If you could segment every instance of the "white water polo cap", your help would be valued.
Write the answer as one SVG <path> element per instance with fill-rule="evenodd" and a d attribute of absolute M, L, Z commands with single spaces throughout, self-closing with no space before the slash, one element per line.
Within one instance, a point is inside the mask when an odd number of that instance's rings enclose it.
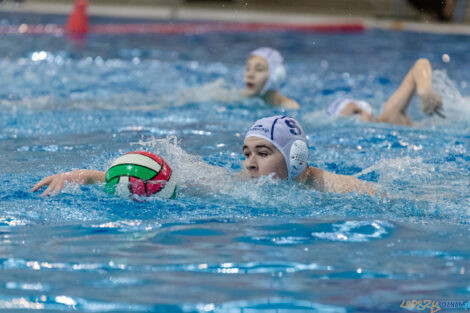
<path fill-rule="evenodd" d="M 273 144 L 282 154 L 286 163 L 288 171 L 288 180 L 293 180 L 307 167 L 308 159 L 308 151 L 307 140 L 304 132 L 299 123 L 293 118 L 286 116 L 273 116 L 271 117 L 263 118 L 255 122 L 250 128 L 246 134 L 245 139 L 251 137 L 256 137 L 264 139 Z"/>
<path fill-rule="evenodd" d="M 282 55 L 276 50 L 272 48 L 266 47 L 263 47 L 256 49 L 249 54 L 249 57 L 254 56 L 259 56 L 264 58 L 268 63 L 268 68 L 269 74 L 268 79 L 261 91 L 261 95 L 265 95 L 267 91 L 272 90 L 278 90 L 284 81 L 286 77 L 286 71 L 284 65 L 284 61 Z"/>
<path fill-rule="evenodd" d="M 327 111 L 326 111 L 328 115 L 339 116 L 344 108 L 348 103 L 353 102 L 366 112 L 370 114 L 372 114 L 372 108 L 369 103 L 352 98 L 348 97 L 344 97 L 336 99 L 333 103 L 329 104 L 331 105 L 327 108 Z"/>

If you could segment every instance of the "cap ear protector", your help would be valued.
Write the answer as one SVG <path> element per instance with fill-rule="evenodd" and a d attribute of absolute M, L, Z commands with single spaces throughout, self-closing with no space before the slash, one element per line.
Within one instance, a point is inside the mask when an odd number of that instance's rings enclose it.
<path fill-rule="evenodd" d="M 279 66 L 277 67 L 276 67 L 271 75 L 272 75 L 271 78 L 273 82 L 276 86 L 280 86 L 281 83 L 285 80 L 286 76 L 286 71 L 284 66 Z"/>
<path fill-rule="evenodd" d="M 285 149 L 281 150 L 281 151 L 286 159 L 286 161 L 289 171 L 289 180 L 296 178 L 307 166 L 308 158 L 308 149 L 306 141 L 302 140 L 297 137 L 290 145 L 290 148 L 287 156 Z M 303 131 L 298 123 L 295 119 L 288 117 L 283 117 L 280 119 L 283 119 L 285 124 L 289 130 L 290 134 L 294 136 L 301 136 Z"/>
<path fill-rule="evenodd" d="M 305 142 L 301 140 L 297 140 L 293 142 L 293 143 L 290 149 L 289 163 L 291 171 L 290 175 L 290 179 L 297 177 L 307 166 L 308 160 L 308 148 Z"/>
<path fill-rule="evenodd" d="M 269 72 L 269 76 L 267 81 L 263 87 L 262 91 L 259 93 L 262 95 L 266 94 L 269 90 L 275 90 L 279 89 L 281 85 L 284 81 L 286 77 L 286 72 L 285 68 L 282 64 L 277 66 L 272 70 L 270 66 Z"/>

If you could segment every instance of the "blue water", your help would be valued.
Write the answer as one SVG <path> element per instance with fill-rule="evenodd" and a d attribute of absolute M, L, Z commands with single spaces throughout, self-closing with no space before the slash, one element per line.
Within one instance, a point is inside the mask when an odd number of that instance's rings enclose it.
<path fill-rule="evenodd" d="M 468 37 L 373 30 L 354 34 L 330 34 L 291 32 L 215 33 L 196 35 L 90 35 L 81 43 L 62 36 L 36 35 L 3 35 L 0 41 L 0 180 L 0 311 L 5 312 L 268 312 L 403 312 L 402 300 L 470 301 L 470 82 Z M 296 116 L 309 136 L 311 164 L 341 174 L 351 175 L 379 184 L 380 197 L 321 193 L 267 178 L 248 182 L 235 181 L 229 173 L 240 171 L 243 158 L 241 148 L 244 132 L 256 118 L 281 113 Z M 114 158 L 127 151 L 145 149 L 161 154 L 174 169 L 179 186 L 178 199 L 140 203 L 107 195 L 101 185 L 85 186 L 69 185 L 55 197 L 42 198 L 28 190 L 44 176 L 77 168 L 106 169 Z M 430 118 L 421 113 L 415 98 L 409 111 L 416 124 L 409 128 L 325 117 L 324 110 L 334 98 L 348 94 L 370 101 L 376 113 L 418 57 L 429 57 L 434 67 L 434 86 L 443 96 L 447 119 Z M 270 108 L 257 100 L 229 100 L 242 85 L 244 57 L 252 48 L 268 44 L 281 50 L 287 61 L 289 79 L 281 90 L 301 103 L 300 111 L 284 111 Z M 0 24 L 39 23 L 64 23 L 65 17 L 1 13 Z M 443 53 L 450 55 L 450 63 L 441 62 Z M 106 19 L 96 19 L 101 22 L 118 22 Z"/>

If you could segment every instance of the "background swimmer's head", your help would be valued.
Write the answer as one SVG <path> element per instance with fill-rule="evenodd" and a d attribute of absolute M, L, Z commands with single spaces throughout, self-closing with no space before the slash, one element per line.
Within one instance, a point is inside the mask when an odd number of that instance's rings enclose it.
<path fill-rule="evenodd" d="M 279 89 L 281 84 L 285 79 L 286 74 L 283 62 L 283 58 L 277 50 L 271 48 L 263 47 L 255 50 L 250 53 L 246 63 L 246 66 L 244 76 L 245 85 L 246 89 L 245 94 L 249 96 L 265 95 L 267 91 Z"/>
<path fill-rule="evenodd" d="M 273 116 L 257 120 L 248 131 L 245 137 L 243 149 L 246 159 L 244 162 L 244 170 L 253 178 L 274 173 L 276 178 L 293 180 L 304 171 L 307 166 L 308 158 L 308 150 L 306 137 L 299 123 L 295 119 L 285 116 Z"/>
<path fill-rule="evenodd" d="M 352 98 L 340 98 L 336 100 L 328 107 L 327 112 L 328 115 L 341 116 L 348 116 L 359 115 L 362 121 L 374 121 L 375 119 L 372 113 L 372 108 L 367 102 L 363 101 L 356 100 Z"/>

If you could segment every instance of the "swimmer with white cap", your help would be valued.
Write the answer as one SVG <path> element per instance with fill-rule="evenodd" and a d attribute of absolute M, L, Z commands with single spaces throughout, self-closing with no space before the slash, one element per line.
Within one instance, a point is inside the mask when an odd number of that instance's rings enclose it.
<path fill-rule="evenodd" d="M 279 92 L 280 87 L 286 78 L 286 74 L 283 57 L 278 51 L 272 48 L 263 47 L 254 50 L 250 53 L 246 62 L 245 73 L 244 72 L 245 89 L 241 93 L 246 97 L 260 97 L 267 103 L 272 106 L 293 109 L 298 109 L 299 105 L 296 101 L 285 96 Z"/>
<path fill-rule="evenodd" d="M 258 120 L 250 127 L 246 134 L 243 146 L 243 153 L 246 159 L 243 164 L 242 175 L 253 178 L 272 175 L 276 178 L 302 183 L 317 190 L 325 192 L 346 193 L 350 192 L 367 193 L 373 196 L 376 192 L 374 187 L 368 183 L 351 176 L 339 175 L 317 168 L 308 165 L 308 143 L 303 129 L 295 119 L 287 116 L 273 116 Z M 105 172 L 84 169 L 61 173 L 46 177 L 37 183 L 31 190 L 36 191 L 47 185 L 41 196 L 52 195 L 58 193 L 66 183 L 77 183 L 82 184 L 101 183 L 105 182 Z"/>
<path fill-rule="evenodd" d="M 341 193 L 356 192 L 362 193 L 375 194 L 377 190 L 368 183 L 351 176 L 341 175 L 336 174 L 317 168 L 308 165 L 308 146 L 305 134 L 299 123 L 293 118 L 286 116 L 273 116 L 258 120 L 251 127 L 246 134 L 243 147 L 243 152 L 246 158 L 243 165 L 243 173 L 253 178 L 273 174 L 276 178 L 299 182 L 311 187 L 319 191 Z"/>
<path fill-rule="evenodd" d="M 371 106 L 367 102 L 358 100 L 348 97 L 340 98 L 331 103 L 326 111 L 329 116 L 346 116 L 359 115 L 362 121 L 373 122 L 381 122 L 390 124 L 407 126 L 412 125 L 412 121 L 407 114 L 407 110 L 410 104 L 412 97 L 416 93 L 421 101 L 421 108 L 424 113 L 428 115 L 433 115 L 434 113 L 440 117 L 445 118 L 441 96 L 432 89 L 432 68 L 428 59 L 418 59 L 403 80 L 400 86 L 392 95 L 385 104 L 382 114 L 377 118 L 373 115 Z"/>
<path fill-rule="evenodd" d="M 327 114 L 331 116 L 348 116 L 352 115 L 357 114 L 359 115 L 361 120 L 366 121 L 374 121 L 374 117 L 372 112 L 372 108 L 369 103 L 351 98 L 352 97 L 342 97 L 335 100 L 327 109 Z"/>

